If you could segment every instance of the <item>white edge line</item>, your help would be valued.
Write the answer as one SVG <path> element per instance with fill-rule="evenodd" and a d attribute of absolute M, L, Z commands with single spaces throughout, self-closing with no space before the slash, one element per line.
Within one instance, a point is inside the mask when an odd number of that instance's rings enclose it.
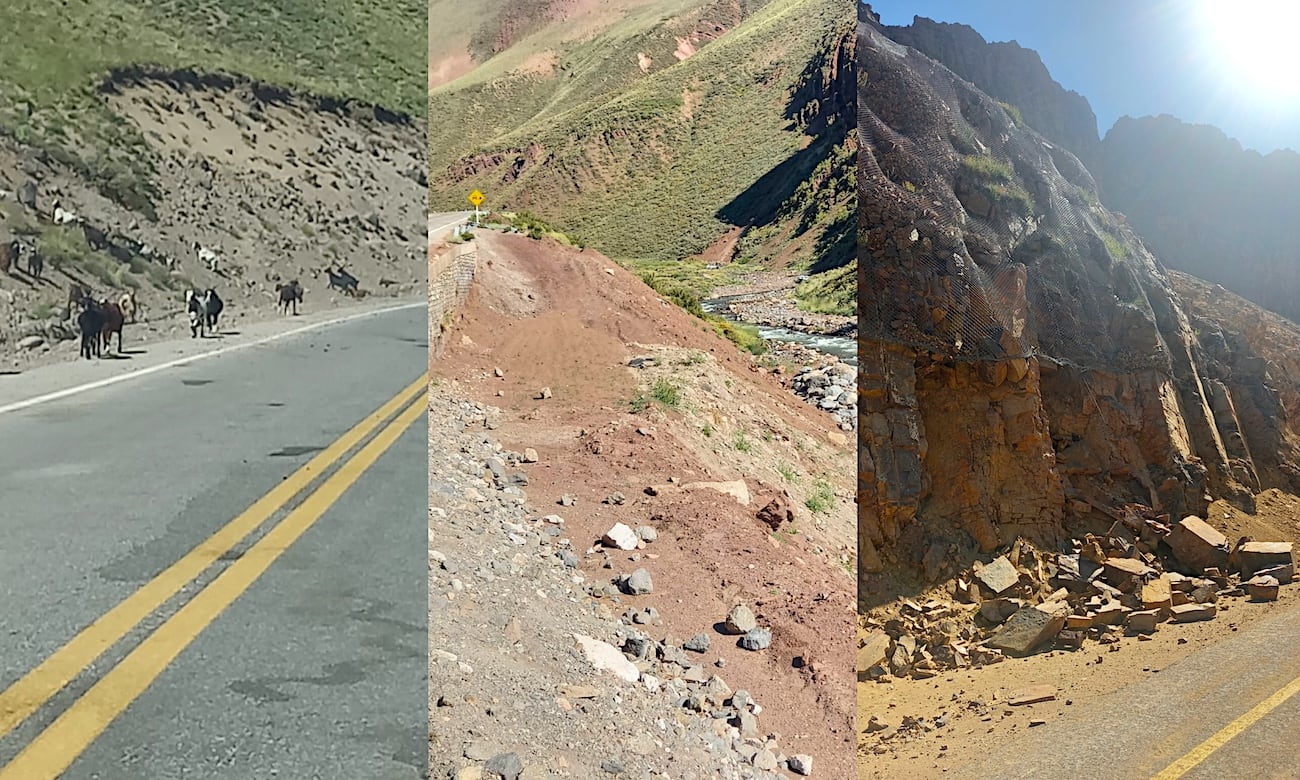
<path fill-rule="evenodd" d="M 0 414 L 4 414 L 137 378 L 180 365 L 261 345 L 312 330 L 353 320 L 416 307 L 427 307 L 427 301 L 421 301 L 352 314 L 322 322 L 306 325 L 246 343 L 232 345 L 172 360 L 135 371 L 113 376 L 1 406 Z"/>

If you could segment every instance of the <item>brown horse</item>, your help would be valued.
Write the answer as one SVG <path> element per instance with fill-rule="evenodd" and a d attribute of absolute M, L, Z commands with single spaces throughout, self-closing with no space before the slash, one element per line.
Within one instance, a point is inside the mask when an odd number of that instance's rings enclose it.
<path fill-rule="evenodd" d="M 122 332 L 125 319 L 119 304 L 105 299 L 100 301 L 99 306 L 103 319 L 100 333 L 104 350 L 108 350 L 111 345 L 112 334 L 116 333 L 118 338 L 117 353 L 122 355 Z"/>

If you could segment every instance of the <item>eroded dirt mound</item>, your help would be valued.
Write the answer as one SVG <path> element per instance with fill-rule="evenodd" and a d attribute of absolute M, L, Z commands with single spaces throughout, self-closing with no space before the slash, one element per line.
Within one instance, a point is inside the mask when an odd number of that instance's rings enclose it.
<path fill-rule="evenodd" d="M 599 254 L 514 235 L 483 234 L 477 239 L 478 275 L 467 305 L 454 322 L 444 359 L 433 369 L 479 401 L 502 410 L 494 434 L 513 452 L 534 451 L 537 461 L 522 464 L 529 504 L 536 515 L 559 513 L 593 597 L 624 625 L 670 647 L 703 633 L 711 639 L 709 650 L 690 659 L 724 678 L 731 688 L 748 690 L 764 708 L 758 716 L 759 731 L 778 733 L 781 751 L 814 756 L 818 776 L 849 776 L 852 738 L 852 449 L 831 416 L 806 405 L 749 356 Z M 772 633 L 769 648 L 744 650 L 717 626 L 735 605 L 746 604 Z M 652 529 L 653 542 L 622 551 L 598 540 L 616 524 Z M 614 581 L 638 568 L 647 568 L 655 584 L 650 594 L 627 596 Z M 654 607 L 656 618 L 634 624 L 630 613 Z M 545 630 L 560 630 L 539 613 L 531 619 Z M 544 669 L 530 685 L 546 685 Z"/>
<path fill-rule="evenodd" d="M 368 296 L 419 295 L 425 272 L 423 131 L 421 125 L 380 109 L 301 96 L 227 77 L 136 72 L 105 87 L 104 98 L 122 120 L 136 126 L 147 141 L 155 171 L 153 203 L 125 205 L 107 199 L 72 169 L 9 142 L 0 147 L 0 188 L 7 193 L 0 207 L 0 241 L 22 236 L 45 261 L 41 281 L 28 274 L 26 261 L 0 278 L 0 360 L 18 368 L 75 355 L 71 323 L 64 320 L 69 284 L 86 283 L 98 299 L 136 288 L 143 322 L 126 328 L 128 346 L 182 333 L 184 288 L 215 288 L 225 301 L 227 323 L 277 316 L 275 283 L 297 278 L 306 289 L 304 310 L 344 305 L 350 300 L 327 287 L 326 266 L 345 266 Z M 195 242 L 219 255 L 216 272 L 200 261 Z M 53 225 L 55 202 L 83 222 Z"/>

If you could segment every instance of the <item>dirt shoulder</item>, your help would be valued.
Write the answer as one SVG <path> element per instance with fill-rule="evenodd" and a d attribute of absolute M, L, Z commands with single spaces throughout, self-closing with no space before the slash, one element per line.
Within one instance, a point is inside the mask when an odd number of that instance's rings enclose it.
<path fill-rule="evenodd" d="M 521 464 L 529 506 L 537 516 L 557 513 L 573 546 L 576 569 L 592 585 L 587 596 L 626 629 L 641 631 L 660 646 L 676 648 L 703 634 L 709 649 L 687 659 L 751 694 L 761 706 L 757 729 L 786 755 L 811 755 L 819 777 L 842 777 L 851 774 L 854 578 L 853 449 L 831 416 L 800 401 L 753 359 L 601 255 L 517 236 L 482 233 L 477 241 L 478 276 L 466 306 L 453 324 L 444 358 L 434 368 L 435 379 L 451 381 L 473 401 L 501 410 L 492 432 L 508 452 L 533 452 L 537 461 Z M 740 648 L 737 637 L 717 630 L 736 605 L 746 605 L 771 633 L 770 646 L 758 651 Z M 622 550 L 599 541 L 617 524 L 650 533 L 631 549 Z M 655 583 L 650 593 L 629 596 L 615 583 L 638 569 L 646 569 Z M 744 503 L 727 492 L 734 486 L 694 486 L 743 481 Z M 528 621 L 545 627 L 548 618 L 540 609 Z M 660 716 L 675 718 L 672 706 Z"/>

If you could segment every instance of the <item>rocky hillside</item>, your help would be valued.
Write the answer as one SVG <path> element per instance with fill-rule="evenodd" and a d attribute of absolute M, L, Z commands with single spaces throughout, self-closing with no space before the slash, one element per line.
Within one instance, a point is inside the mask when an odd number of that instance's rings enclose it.
<path fill-rule="evenodd" d="M 419 295 L 425 273 L 422 195 L 426 182 L 422 118 L 409 112 L 421 93 L 419 53 L 401 52 L 405 27 L 422 16 L 398 0 L 379 4 L 366 16 L 301 7 L 268 16 L 258 1 L 244 0 L 180 17 L 172 4 L 97 1 L 71 7 L 21 2 L 4 13 L 13 24 L 0 34 L 0 168 L 0 244 L 18 239 L 44 261 L 40 277 L 29 271 L 30 252 L 0 276 L 0 363 L 20 369 L 46 360 L 69 359 L 76 354 L 67 304 L 69 285 L 87 285 L 97 298 L 113 298 L 132 289 L 143 307 L 123 338 L 128 354 L 141 343 L 187 334 L 181 314 L 184 288 L 213 286 L 226 301 L 229 327 L 243 319 L 276 316 L 274 284 L 297 277 L 308 290 L 304 306 L 314 311 L 348 302 L 326 289 L 325 267 L 346 265 L 369 295 Z M 195 242 L 218 254 L 216 271 L 199 261 Z M 73 222 L 55 224 L 55 205 L 75 215 Z M 337 43 L 329 62 L 321 61 L 322 41 Z M 240 6 L 253 17 L 225 16 Z M 147 51 L 153 65 L 136 62 Z"/>
<path fill-rule="evenodd" d="M 858 186 L 865 239 L 859 258 L 862 313 L 859 542 L 863 577 L 859 594 L 868 604 L 892 587 L 884 574 L 942 579 L 979 551 L 987 553 L 1022 536 L 1049 544 L 1090 523 L 1112 523 L 1101 510 L 1131 502 L 1177 517 L 1204 511 L 1209 500 L 1224 497 L 1249 508 L 1256 492 L 1289 479 L 1262 453 L 1278 451 L 1287 425 L 1252 424 L 1256 411 L 1282 421 L 1286 409 L 1268 389 L 1267 369 L 1249 361 L 1250 371 L 1208 351 L 1166 272 L 1123 219 L 1100 204 L 1096 182 L 1077 157 L 1020 122 L 996 99 L 916 49 L 899 44 L 866 12 L 859 23 L 859 67 L 872 76 L 859 85 L 859 128 L 864 152 Z"/>
<path fill-rule="evenodd" d="M 1185 123 L 1166 115 L 1139 119 L 1123 118 L 1105 135 L 1095 170 L 1102 184 L 1102 197 L 1109 206 L 1122 211 L 1156 254 L 1170 266 L 1218 284 L 1293 320 L 1300 321 L 1300 223 L 1297 219 L 1297 192 L 1300 188 L 1300 153 L 1284 149 L 1265 155 L 1246 149 L 1215 127 Z"/>
<path fill-rule="evenodd" d="M 829 0 L 772 0 L 768 2 L 616 3 L 626 15 L 582 3 L 554 3 L 514 8 L 509 13 L 543 15 L 548 21 L 526 36 L 522 20 L 497 14 L 465 44 L 470 71 L 430 92 L 431 208 L 461 208 L 467 193 L 476 186 L 486 194 L 490 208 L 528 211 L 619 260 L 676 260 L 694 256 L 709 262 L 737 261 L 819 274 L 842 268 L 853 260 L 853 38 L 846 6 Z M 841 303 L 851 303 L 851 277 L 840 269 L 837 284 L 807 294 L 838 295 Z M 474 40 L 496 41 L 485 49 Z"/>
<path fill-rule="evenodd" d="M 990 43 L 967 25 L 938 23 L 918 15 L 910 26 L 885 26 L 887 36 L 939 62 L 1004 105 L 1015 121 L 1027 124 L 1053 143 L 1071 151 L 1083 161 L 1100 186 L 1099 197 L 1108 207 L 1122 213 L 1161 263 L 1226 287 L 1267 308 L 1293 319 L 1300 319 L 1300 275 L 1295 262 L 1300 227 L 1294 217 L 1295 190 L 1300 186 L 1300 153 L 1283 149 L 1266 155 L 1244 148 L 1216 127 L 1186 123 L 1167 115 L 1140 118 L 1122 117 L 1099 141 L 1096 119 L 1086 98 L 1055 83 L 1036 53 L 1013 43 Z"/>
<path fill-rule="evenodd" d="M 911 47 L 946 66 L 960 77 L 975 84 L 992 97 L 1014 108 L 1012 115 L 1040 132 L 1051 141 L 1064 146 L 1086 162 L 1091 161 L 1099 143 L 1096 118 L 1086 98 L 1076 92 L 1065 89 L 1053 79 L 1036 51 L 1022 47 L 1014 41 L 989 43 L 972 27 L 962 24 L 938 22 L 916 15 L 911 26 L 884 26 L 886 34 L 897 42 Z"/>

